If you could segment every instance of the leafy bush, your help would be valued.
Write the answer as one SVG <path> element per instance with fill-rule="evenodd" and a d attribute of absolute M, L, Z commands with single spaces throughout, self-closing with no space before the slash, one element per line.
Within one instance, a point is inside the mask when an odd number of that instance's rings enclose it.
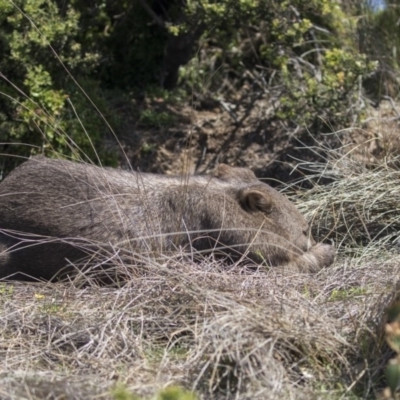
<path fill-rule="evenodd" d="M 0 0 L 0 93 L 0 132 L 3 142 L 26 144 L 21 146 L 2 145 L 1 152 L 25 157 L 38 152 L 50 153 L 57 152 L 75 158 L 83 154 L 95 161 L 98 156 L 109 164 L 115 160 L 102 146 L 108 130 L 105 120 L 117 127 L 124 114 L 115 115 L 106 104 L 105 98 L 122 90 L 127 97 L 142 95 L 150 87 L 158 86 L 174 88 L 181 67 L 181 84 L 188 92 L 251 102 L 256 97 L 263 97 L 274 109 L 274 116 L 283 121 L 318 132 L 321 122 L 333 128 L 341 127 L 356 119 L 364 107 L 361 81 L 373 72 L 376 64 L 358 52 L 355 40 L 356 28 L 348 11 L 343 11 L 335 0 L 316 0 L 304 2 L 298 0 L 274 1 L 235 0 L 179 2 L 175 0 L 160 2 L 116 2 L 109 0 L 94 0 L 89 3 L 79 0 L 19 0 L 14 3 Z M 147 111 L 137 116 L 145 123 L 158 126 L 173 123 L 169 116 Z M 1 167 L 4 171 L 11 168 L 10 161 Z M 88 97 L 80 91 L 81 84 Z"/>
<path fill-rule="evenodd" d="M 205 21 L 209 21 L 202 49 L 192 64 L 196 68 L 185 68 L 182 77 L 191 84 L 195 84 L 198 91 L 204 91 L 205 82 L 203 77 L 211 77 L 206 88 L 211 92 L 220 92 L 227 89 L 223 82 L 233 83 L 236 90 L 246 85 L 261 88 L 270 98 L 280 99 L 276 114 L 278 118 L 304 126 L 311 126 L 316 122 L 323 120 L 330 125 L 342 126 L 358 116 L 363 106 L 361 83 L 360 78 L 367 76 L 374 71 L 377 65 L 358 52 L 356 44 L 353 38 L 356 30 L 352 23 L 351 15 L 345 14 L 337 2 L 328 0 L 315 0 L 311 2 L 293 1 L 276 2 L 270 1 L 250 1 L 238 2 L 231 0 L 224 0 L 216 5 L 209 1 L 203 11 Z"/>
<path fill-rule="evenodd" d="M 107 114 L 105 104 L 100 93 L 96 92 L 99 83 L 91 79 L 89 73 L 85 74 L 79 71 L 92 71 L 99 63 L 99 55 L 84 51 L 79 41 L 80 23 L 80 13 L 67 3 L 62 10 L 55 1 L 35 0 L 20 0 L 14 4 L 6 0 L 0 0 L 0 43 L 1 69 L 0 91 L 3 95 L 0 99 L 0 134 L 4 142 L 2 152 L 23 157 L 38 153 L 52 154 L 56 152 L 78 159 L 83 154 L 96 161 L 96 148 L 100 149 L 101 158 L 113 163 L 113 157 L 105 151 L 101 152 L 101 146 L 107 127 L 101 116 L 97 114 L 72 76 L 76 76 L 89 94 L 104 117 L 111 119 Z M 15 160 L 7 159 L 1 167 L 7 171 L 15 164 Z"/>
<path fill-rule="evenodd" d="M 398 25 L 400 14 L 400 2 L 396 0 L 385 1 L 385 7 L 380 9 L 374 9 L 364 2 L 359 0 L 359 13 L 362 17 L 358 19 L 358 25 L 359 47 L 367 56 L 371 60 L 377 60 L 378 64 L 378 69 L 374 75 L 365 80 L 364 84 L 370 97 L 378 104 L 383 96 L 389 96 L 397 99 L 400 87 L 398 81 L 398 77 L 400 62 L 400 39 Z"/>

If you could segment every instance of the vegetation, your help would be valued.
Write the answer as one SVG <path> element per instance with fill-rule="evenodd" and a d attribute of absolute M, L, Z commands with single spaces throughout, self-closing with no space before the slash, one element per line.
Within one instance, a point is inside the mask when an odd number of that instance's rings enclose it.
<path fill-rule="evenodd" d="M 339 253 L 334 266 L 315 275 L 292 274 L 251 265 L 227 265 L 210 257 L 195 263 L 187 253 L 141 262 L 132 253 L 132 264 L 114 266 L 129 280 L 119 287 L 99 287 L 90 276 L 77 276 L 73 281 L 54 284 L 8 282 L 0 283 L 0 397 L 10 399 L 124 399 L 151 400 L 242 399 L 399 398 L 399 321 L 398 310 L 400 266 L 399 248 L 400 160 L 398 87 L 399 71 L 398 0 L 387 1 L 384 10 L 372 10 L 365 1 L 339 2 L 331 0 L 296 1 L 248 0 L 158 1 L 0 0 L 0 179 L 25 158 L 34 154 L 81 159 L 105 165 L 124 165 L 156 171 L 185 172 L 210 170 L 218 160 L 250 166 L 260 175 L 283 179 L 279 169 L 284 163 L 295 182 L 284 188 L 312 223 L 315 237 L 334 240 Z"/>
<path fill-rule="evenodd" d="M 398 300 L 391 304 L 387 311 L 387 323 L 385 326 L 385 330 L 387 342 L 390 347 L 397 355 L 397 357 L 391 359 L 386 367 L 385 374 L 387 379 L 388 385 L 384 393 L 386 398 L 392 398 L 397 399 L 399 398 L 400 378 L 400 340 L 399 312 L 400 310 Z"/>
<path fill-rule="evenodd" d="M 78 38 L 80 30 L 79 19 L 80 13 L 70 5 L 61 10 L 55 1 L 25 1 L 14 3 L 7 0 L 1 0 L 0 5 L 0 23 L 2 28 L 0 34 L 1 68 L 0 92 L 3 94 L 0 99 L 0 134 L 4 143 L 4 152 L 24 157 L 38 153 L 50 154 L 59 153 L 76 159 L 85 154 L 88 159 L 96 160 L 96 149 L 104 161 L 109 163 L 114 160 L 103 148 L 104 134 L 107 128 L 103 117 L 113 121 L 105 106 L 104 93 L 99 93 L 99 82 L 90 78 L 90 74 L 97 62 L 97 54 L 84 52 Z M 13 159 L 8 159 L 3 166 L 5 172 L 16 164 Z M 76 80 L 74 75 L 77 70 L 88 70 L 88 74 L 76 74 Z M 81 92 L 77 79 L 85 86 L 85 93 Z M 97 108 L 99 115 L 92 109 Z"/>
<path fill-rule="evenodd" d="M 77 159 L 83 155 L 98 163 L 114 164 L 117 160 L 106 145 L 111 126 L 118 132 L 127 127 L 123 122 L 129 113 L 138 120 L 168 122 L 172 119 L 163 109 L 156 119 L 153 110 L 135 110 L 129 105 L 132 98 L 140 100 L 155 87 L 175 88 L 177 84 L 201 102 L 205 97 L 217 102 L 221 100 L 243 102 L 245 98 L 262 97 L 275 108 L 272 117 L 305 131 L 319 132 L 322 126 L 337 129 L 355 122 L 365 108 L 361 81 L 372 75 L 378 63 L 359 51 L 355 38 L 357 30 L 351 10 L 342 10 L 334 0 L 294 1 L 239 1 L 235 0 L 179 2 L 175 0 L 120 2 L 97 0 L 89 3 L 79 0 L 61 1 L 51 0 L 0 0 L 0 93 L 0 132 L 4 142 L 15 144 L 2 147 L 2 152 L 25 157 L 31 154 L 44 153 L 48 155 L 56 153 Z M 9 159 L 2 167 L 4 176 L 16 163 Z M 109 105 L 117 102 L 125 106 L 112 109 Z"/>

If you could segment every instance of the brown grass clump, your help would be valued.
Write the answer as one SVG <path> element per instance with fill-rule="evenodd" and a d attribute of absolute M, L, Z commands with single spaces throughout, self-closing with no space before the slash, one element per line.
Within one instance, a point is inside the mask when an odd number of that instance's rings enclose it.
<path fill-rule="evenodd" d="M 378 328 L 383 310 L 392 297 L 391 288 L 400 271 L 400 256 L 384 261 L 375 258 L 358 264 L 355 260 L 342 261 L 316 275 L 302 274 L 287 275 L 278 270 L 235 265 L 230 267 L 211 259 L 204 259 L 202 263 L 195 263 L 182 256 L 159 263 L 149 263 L 125 285 L 119 288 L 99 287 L 89 283 L 82 287 L 74 283 L 42 284 L 2 283 L 0 289 L 1 314 L 0 329 L 0 397 L 6 399 L 40 399 L 47 398 L 88 399 L 119 398 L 112 389 L 122 386 L 130 392 L 151 399 L 159 389 L 172 385 L 179 385 L 196 392 L 200 399 L 296 399 L 339 398 L 354 394 L 362 398 L 380 388 L 379 380 L 388 355 L 381 354 L 381 341 Z"/>
<path fill-rule="evenodd" d="M 400 244 L 400 170 L 390 164 L 382 162 L 372 168 L 368 168 L 362 163 L 349 157 L 341 157 L 337 152 L 331 151 L 332 162 L 322 165 L 314 164 L 313 167 L 320 177 L 331 180 L 330 185 L 315 185 L 313 189 L 302 193 L 298 199 L 298 207 L 312 223 L 315 235 L 320 238 L 328 237 L 334 240 L 343 251 L 345 250 L 365 256 L 367 246 L 369 258 L 373 249 L 380 254 L 383 248 L 399 248 Z"/>

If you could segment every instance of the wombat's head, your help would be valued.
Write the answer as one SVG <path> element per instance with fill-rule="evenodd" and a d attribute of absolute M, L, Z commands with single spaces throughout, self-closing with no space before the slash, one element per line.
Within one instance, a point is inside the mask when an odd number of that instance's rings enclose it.
<path fill-rule="evenodd" d="M 232 185 L 231 195 L 233 195 L 239 203 L 242 209 L 255 218 L 249 218 L 249 225 L 253 221 L 259 221 L 259 228 L 264 223 L 262 228 L 271 232 L 282 238 L 282 245 L 287 244 L 291 244 L 295 247 L 290 246 L 286 247 L 288 251 L 296 251 L 300 253 L 308 251 L 316 243 L 311 235 L 309 225 L 305 219 L 287 197 L 277 191 L 268 185 L 259 181 L 250 169 L 233 167 L 221 163 L 214 172 L 214 176 Z"/>

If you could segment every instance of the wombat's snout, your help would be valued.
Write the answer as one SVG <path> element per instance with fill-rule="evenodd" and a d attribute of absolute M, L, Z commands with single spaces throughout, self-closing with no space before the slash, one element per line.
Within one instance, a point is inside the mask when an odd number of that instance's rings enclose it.
<path fill-rule="evenodd" d="M 325 267 L 327 267 L 333 264 L 335 256 L 335 248 L 333 245 L 324 243 L 318 243 L 310 249 L 310 252 L 314 254 L 316 257 L 320 266 Z"/>

